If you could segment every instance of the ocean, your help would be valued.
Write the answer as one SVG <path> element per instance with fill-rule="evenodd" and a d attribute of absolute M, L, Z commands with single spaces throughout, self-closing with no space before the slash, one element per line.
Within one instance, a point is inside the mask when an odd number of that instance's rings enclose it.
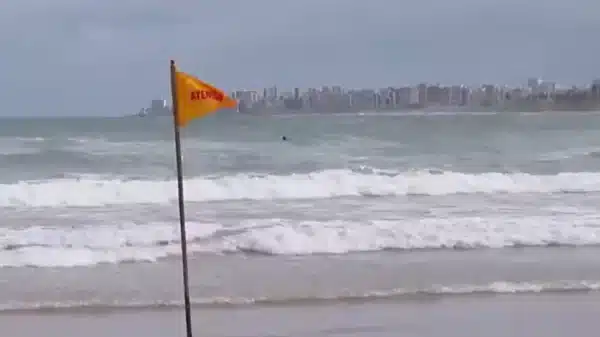
<path fill-rule="evenodd" d="M 195 336 L 566 336 L 576 330 L 579 336 L 596 336 L 600 311 L 600 214 L 600 113 L 549 112 L 545 113 L 394 113 L 251 116 L 220 114 L 192 123 L 182 134 L 191 293 Z M 10 337 L 69 336 L 185 336 L 172 121 L 168 118 L 0 119 L 0 335 Z"/>

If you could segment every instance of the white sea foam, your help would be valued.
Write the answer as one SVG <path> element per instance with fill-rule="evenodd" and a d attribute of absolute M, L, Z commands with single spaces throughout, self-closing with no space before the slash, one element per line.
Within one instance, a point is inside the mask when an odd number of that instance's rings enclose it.
<path fill-rule="evenodd" d="M 191 302 L 194 306 L 207 307 L 215 307 L 277 305 L 291 306 L 296 305 L 317 305 L 325 303 L 359 301 L 363 303 L 367 301 L 413 299 L 423 296 L 465 296 L 483 294 L 511 294 L 560 293 L 587 292 L 600 290 L 600 282 L 593 280 L 562 280 L 550 282 L 516 282 L 498 281 L 485 284 L 459 284 L 439 285 L 423 288 L 401 288 L 356 292 L 342 292 L 335 294 L 298 297 L 290 296 L 240 297 L 222 297 L 192 298 Z M 99 299 L 85 301 L 35 302 L 19 302 L 13 301 L 0 304 L 0 312 L 23 311 L 42 311 L 49 310 L 53 311 L 90 310 L 146 309 L 151 310 L 158 308 L 174 308 L 183 306 L 180 300 L 142 301 L 108 301 Z"/>
<path fill-rule="evenodd" d="M 11 155 L 34 154 L 40 152 L 39 148 L 37 146 L 41 143 L 45 141 L 45 139 L 41 137 L 0 137 L 0 156 L 7 155 Z"/>
<path fill-rule="evenodd" d="M 173 141 L 168 139 L 166 140 L 153 140 L 137 141 L 133 140 L 129 141 L 116 141 L 103 138 L 89 138 L 81 137 L 79 138 L 67 138 L 70 144 L 66 145 L 64 149 L 82 153 L 89 155 L 101 156 L 110 155 L 147 155 L 151 153 L 153 157 L 157 155 L 173 157 Z M 222 152 L 227 151 L 251 150 L 252 146 L 240 142 L 233 144 L 225 142 L 200 140 L 198 139 L 186 139 L 185 146 L 185 151 L 193 151 L 200 150 L 209 152 L 214 151 Z M 264 143 L 265 147 L 270 143 Z"/>
<path fill-rule="evenodd" d="M 582 147 L 580 148 L 572 148 L 558 151 L 554 151 L 540 155 L 538 160 L 545 161 L 560 161 L 565 160 L 582 157 L 600 157 L 600 148 L 596 147 Z"/>
<path fill-rule="evenodd" d="M 347 196 L 392 196 L 415 195 L 442 195 L 480 193 L 545 193 L 568 192 L 600 192 L 600 173 L 585 172 L 575 173 L 562 173 L 555 175 L 534 175 L 523 173 L 506 174 L 495 173 L 470 174 L 455 172 L 432 173 L 427 171 L 399 173 L 395 175 L 371 173 L 360 173 L 349 170 L 327 170 L 306 174 L 276 175 L 255 176 L 244 174 L 212 178 L 206 177 L 191 178 L 186 181 L 186 201 L 206 201 L 235 200 L 253 199 L 258 200 L 329 198 Z M 54 179 L 43 181 L 24 181 L 13 184 L 0 184 L 0 207 L 22 206 L 31 207 L 91 206 L 127 204 L 164 204 L 176 200 L 176 186 L 173 181 L 76 179 Z"/>
<path fill-rule="evenodd" d="M 7 267 L 29 266 L 48 267 L 69 267 L 94 265 L 100 263 L 116 263 L 132 261 L 151 262 L 164 257 L 178 253 L 179 234 L 175 225 L 161 223 L 144 225 L 137 225 L 133 223 L 127 223 L 117 226 L 83 226 L 75 228 L 65 227 L 29 227 L 21 229 L 0 228 L 0 266 Z M 195 224 L 191 222 L 188 225 L 188 240 L 194 240 L 212 236 L 220 226 L 209 224 Z"/>
<path fill-rule="evenodd" d="M 252 253 L 278 255 L 339 254 L 354 252 L 372 252 L 389 250 L 436 249 L 470 249 L 562 245 L 580 246 L 600 244 L 600 217 L 593 213 L 584 213 L 576 216 L 572 214 L 561 214 L 549 216 L 521 216 L 455 217 L 365 221 L 361 222 L 337 221 L 298 221 L 279 219 L 247 220 L 234 227 L 225 227 L 219 224 L 189 222 L 188 231 L 189 250 L 193 253 L 201 252 L 214 254 L 233 253 Z M 34 266 L 41 267 L 63 267 L 86 266 L 102 263 L 138 262 L 153 262 L 165 257 L 179 255 L 179 236 L 176 223 L 151 223 L 142 225 L 127 223 L 119 225 L 60 227 L 31 227 L 23 229 L 0 228 L 0 267 Z"/>

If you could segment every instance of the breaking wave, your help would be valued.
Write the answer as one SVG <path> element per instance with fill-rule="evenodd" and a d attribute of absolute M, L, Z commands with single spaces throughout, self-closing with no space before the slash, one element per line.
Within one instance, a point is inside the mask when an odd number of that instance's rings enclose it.
<path fill-rule="evenodd" d="M 186 200 L 199 202 L 208 201 L 245 200 L 305 199 L 355 196 L 449 195 L 453 194 L 492 193 L 525 193 L 596 192 L 600 191 L 600 173 L 587 172 L 571 173 L 561 173 L 554 175 L 535 175 L 524 173 L 491 173 L 471 174 L 455 172 L 434 172 L 428 171 L 406 172 L 392 174 L 377 172 L 367 173 L 341 169 L 320 171 L 304 174 L 278 175 L 256 175 L 242 174 L 220 177 L 202 177 L 187 179 L 186 184 Z M 173 202 L 176 198 L 176 184 L 172 181 L 166 181 L 80 178 L 82 179 L 56 179 L 41 181 L 24 181 L 13 184 L 0 184 L 0 207 L 12 207 L 16 206 L 39 207 L 98 206 L 132 204 L 163 204 Z"/>
<path fill-rule="evenodd" d="M 564 246 L 593 246 L 600 245 L 599 215 L 582 213 L 575 216 L 571 214 L 536 216 L 502 215 L 482 217 L 477 216 L 425 217 L 417 219 L 375 220 L 361 222 L 343 221 L 304 221 L 277 219 L 247 220 L 234 227 L 211 223 L 187 222 L 188 248 L 192 254 L 237 254 L 288 255 L 341 254 L 357 252 L 372 252 L 446 249 L 452 250 Z M 139 262 L 152 262 L 180 254 L 178 227 L 176 223 L 160 223 L 80 226 L 30 227 L 18 229 L 0 228 L 0 267 L 70 267 Z"/>

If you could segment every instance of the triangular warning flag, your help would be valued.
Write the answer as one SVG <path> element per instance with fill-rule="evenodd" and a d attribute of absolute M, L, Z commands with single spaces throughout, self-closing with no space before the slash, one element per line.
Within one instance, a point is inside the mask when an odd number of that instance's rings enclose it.
<path fill-rule="evenodd" d="M 184 72 L 175 71 L 176 99 L 176 118 L 178 126 L 183 127 L 187 125 L 191 120 L 204 117 L 221 109 L 237 107 L 237 102 L 224 93 L 223 91 Z"/>

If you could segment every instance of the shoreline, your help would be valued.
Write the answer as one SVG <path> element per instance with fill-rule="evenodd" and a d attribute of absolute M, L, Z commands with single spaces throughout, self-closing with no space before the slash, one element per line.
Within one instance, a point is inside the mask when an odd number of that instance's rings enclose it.
<path fill-rule="evenodd" d="M 597 318 L 600 313 L 600 303 L 598 296 L 575 294 L 565 296 L 548 295 L 512 296 L 460 299 L 441 301 L 418 301 L 407 303 L 354 304 L 314 308 L 254 308 L 239 310 L 192 310 L 194 336 L 353 336 L 394 337 L 401 333 L 407 336 L 432 337 L 457 335 L 468 337 L 540 336 L 549 337 L 562 337 L 574 331 L 580 336 L 596 336 Z M 42 335 L 49 337 L 80 337 L 85 330 L 85 337 L 117 337 L 133 335 L 149 337 L 182 336 L 184 332 L 183 310 L 116 313 L 42 315 L 16 314 L 0 315 L 0 334 L 15 337 L 35 337 Z"/>
<path fill-rule="evenodd" d="M 549 296 L 557 297 L 582 296 L 596 296 L 600 298 L 600 289 L 569 289 L 551 290 L 543 290 L 495 292 L 451 293 L 430 294 L 424 293 L 406 294 L 397 296 L 368 298 L 358 298 L 335 300 L 320 299 L 299 301 L 295 303 L 276 302 L 270 303 L 192 303 L 191 309 L 196 312 L 227 311 L 243 311 L 273 309 L 305 309 L 309 310 L 323 308 L 334 308 L 340 306 L 398 305 L 399 306 L 428 303 L 430 304 L 457 301 L 506 300 L 517 300 L 521 298 L 543 298 Z M 0 309 L 0 317 L 16 315 L 33 316 L 80 316 L 113 315 L 132 313 L 143 313 L 160 312 L 165 313 L 176 312 L 185 310 L 182 300 L 180 303 L 131 306 L 108 305 L 104 306 L 54 307 Z"/>
<path fill-rule="evenodd" d="M 549 247 L 544 249 L 528 248 L 500 250 L 437 252 L 427 251 L 404 254 L 380 253 L 325 257 L 319 256 L 260 258 L 250 258 L 239 256 L 192 256 L 190 260 L 191 294 L 194 310 L 203 311 L 221 310 L 231 311 L 304 308 L 308 310 L 356 305 L 407 305 L 411 303 L 490 299 L 510 297 L 517 301 L 521 298 L 553 296 L 600 296 L 600 275 L 597 258 L 598 247 L 560 248 Z M 58 268 L 16 268 L 3 273 L 4 293 L 0 293 L 0 316 L 19 315 L 80 315 L 109 314 L 120 312 L 181 311 L 182 294 L 181 285 L 181 266 L 178 260 L 162 260 L 155 263 L 116 265 L 105 264 L 92 267 Z M 240 272 L 248 282 L 239 282 Z M 370 275 L 363 275 L 368 268 Z"/>

